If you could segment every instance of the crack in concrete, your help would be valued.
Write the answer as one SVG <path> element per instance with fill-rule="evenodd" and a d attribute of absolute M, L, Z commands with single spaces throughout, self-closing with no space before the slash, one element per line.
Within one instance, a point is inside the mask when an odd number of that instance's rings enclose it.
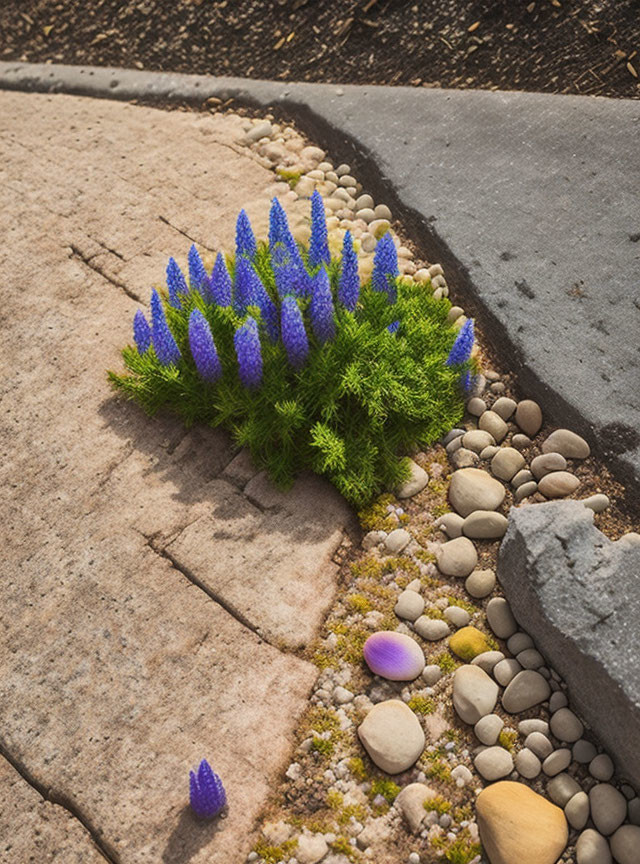
<path fill-rule="evenodd" d="M 121 864 L 121 859 L 117 852 L 101 834 L 93 822 L 71 798 L 63 793 L 41 783 L 21 760 L 11 754 L 4 741 L 0 738 L 0 754 L 43 799 L 66 810 L 70 815 L 80 823 L 87 832 L 100 854 L 111 864 Z"/>
<path fill-rule="evenodd" d="M 216 250 L 212 248 L 203 242 L 193 237 L 185 231 L 172 224 L 166 217 L 161 215 L 156 218 L 169 227 L 185 237 L 193 243 L 196 243 L 203 248 L 207 249 L 211 253 L 215 254 Z"/>
<path fill-rule="evenodd" d="M 138 303 L 143 303 L 143 300 L 122 281 L 110 275 L 102 268 L 97 264 L 92 262 L 95 256 L 88 256 L 74 244 L 70 244 L 68 248 L 71 250 L 72 255 L 80 260 L 90 269 L 97 273 L 108 282 L 122 290 L 125 294 Z"/>

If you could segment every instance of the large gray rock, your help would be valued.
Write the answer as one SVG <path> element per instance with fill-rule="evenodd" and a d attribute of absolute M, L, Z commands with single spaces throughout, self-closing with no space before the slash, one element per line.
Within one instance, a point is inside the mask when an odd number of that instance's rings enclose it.
<path fill-rule="evenodd" d="M 570 697 L 579 714 L 589 723 L 605 748 L 615 757 L 621 774 L 640 785 L 640 752 L 637 747 L 637 737 L 640 726 L 640 670 L 637 660 L 637 629 L 640 615 L 640 545 L 623 540 L 612 542 L 593 525 L 593 512 L 579 502 L 565 501 L 511 509 L 508 529 L 500 550 L 498 574 L 515 616 L 523 629 L 536 634 L 537 645 L 569 685 Z"/>

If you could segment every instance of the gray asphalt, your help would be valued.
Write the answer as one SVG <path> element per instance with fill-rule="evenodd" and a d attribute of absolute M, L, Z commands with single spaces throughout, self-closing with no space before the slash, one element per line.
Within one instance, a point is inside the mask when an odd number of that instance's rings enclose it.
<path fill-rule="evenodd" d="M 580 431 L 626 486 L 629 506 L 635 507 L 640 499 L 640 127 L 640 101 L 524 93 L 282 83 L 114 69 L 0 62 L 0 88 L 67 92 L 103 98 L 201 102 L 210 95 L 285 112 L 336 160 L 347 162 L 374 197 L 389 204 L 423 254 L 443 264 L 456 301 L 476 315 L 506 370 L 517 372 L 523 396 L 540 399 L 551 422 Z"/>

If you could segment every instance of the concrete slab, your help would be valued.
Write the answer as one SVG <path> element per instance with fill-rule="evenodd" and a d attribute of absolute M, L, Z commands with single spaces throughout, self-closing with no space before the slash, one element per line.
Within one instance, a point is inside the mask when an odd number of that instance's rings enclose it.
<path fill-rule="evenodd" d="M 261 511 L 240 489 L 256 475 L 231 449 L 225 435 L 204 428 L 186 432 L 174 418 L 151 418 L 111 394 L 104 370 L 119 365 L 119 347 L 130 339 L 130 324 L 139 296 L 148 299 L 150 281 L 161 281 L 167 256 L 177 253 L 183 263 L 192 237 L 212 247 L 233 241 L 235 212 L 246 203 L 259 232 L 265 229 L 273 176 L 247 151 L 232 144 L 237 118 L 205 117 L 64 96 L 21 95 L 4 92 L 0 94 L 0 145 L 0 267 L 5 275 L 3 297 L 1 514 L 4 553 L 0 594 L 4 632 L 0 652 L 0 748 L 32 783 L 83 816 L 110 861 L 128 864 L 242 861 L 250 848 L 254 822 L 288 758 L 293 730 L 317 671 L 314 666 L 258 637 L 255 629 L 199 585 L 219 565 L 225 551 L 203 540 L 193 572 L 182 572 L 161 552 L 187 529 L 223 511 L 225 530 L 231 534 L 246 511 L 255 516 L 255 532 L 242 538 L 251 560 L 257 561 L 272 519 L 280 520 L 281 540 L 273 543 L 268 563 L 278 572 L 275 585 L 263 571 L 242 589 L 249 610 L 268 608 L 271 630 L 287 627 L 292 605 L 281 603 L 281 588 L 292 543 L 304 547 L 304 539 L 284 525 L 285 508 Z M 306 601 L 299 628 L 309 638 L 331 599 L 333 570 L 325 565 L 341 539 L 346 512 L 334 505 L 331 514 L 315 520 L 316 537 L 308 548 L 316 565 L 290 571 Z M 223 778 L 231 802 L 227 819 L 197 824 L 188 811 L 188 769 L 205 756 Z M 28 850 L 30 830 L 10 808 L 1 816 Z M 312 513 L 319 489 L 302 481 L 297 496 Z M 342 500 L 325 484 L 323 501 Z"/>
<path fill-rule="evenodd" d="M 624 481 L 631 502 L 638 501 L 640 472 L 640 156 L 636 143 L 640 129 L 640 102 L 629 100 L 517 93 L 279 83 L 109 69 L 1 63 L 0 86 L 27 89 L 59 89 L 118 98 L 183 99 L 200 102 L 211 95 L 286 109 L 320 146 L 329 146 L 335 159 L 348 161 L 370 193 L 389 204 L 430 260 L 442 261 L 455 297 L 482 320 L 507 369 L 518 372 L 523 393 L 543 402 L 550 421 L 581 431 Z"/>

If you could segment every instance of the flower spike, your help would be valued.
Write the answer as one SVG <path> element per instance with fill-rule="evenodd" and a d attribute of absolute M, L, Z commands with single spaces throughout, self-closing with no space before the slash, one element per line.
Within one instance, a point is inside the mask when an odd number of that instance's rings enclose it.
<path fill-rule="evenodd" d="M 134 317 L 133 327 L 134 339 L 139 354 L 142 355 L 148 350 L 151 344 L 151 330 L 143 312 L 141 310 L 137 310 Z"/>
<path fill-rule="evenodd" d="M 360 280 L 358 272 L 358 268 L 357 255 L 353 247 L 353 241 L 351 233 L 347 230 L 344 236 L 342 252 L 341 269 L 338 290 L 338 298 L 342 305 L 351 312 L 355 311 L 359 296 L 360 288 Z"/>
<path fill-rule="evenodd" d="M 240 315 L 244 314 L 249 306 L 254 305 L 259 305 L 260 292 L 263 287 L 259 276 L 249 259 L 244 256 L 237 260 L 235 274 L 234 307 L 235 311 Z"/>
<path fill-rule="evenodd" d="M 281 320 L 282 338 L 290 364 L 296 369 L 300 369 L 306 361 L 309 351 L 309 344 L 301 312 L 295 297 L 289 295 L 283 299 L 281 309 Z"/>
<path fill-rule="evenodd" d="M 467 319 L 459 331 L 446 361 L 446 365 L 453 366 L 465 363 L 470 358 L 475 339 L 473 319 Z"/>
<path fill-rule="evenodd" d="M 211 768 L 205 758 L 200 763 L 197 773 L 190 771 L 190 805 L 196 816 L 203 819 L 211 818 L 220 813 L 226 804 L 226 794 L 220 778 Z"/>
<path fill-rule="evenodd" d="M 239 376 L 244 386 L 248 389 L 256 389 L 262 381 L 262 357 L 257 322 L 252 317 L 248 317 L 244 324 L 237 329 L 234 335 L 234 345 L 239 367 Z"/>
<path fill-rule="evenodd" d="M 153 288 L 151 299 L 151 314 L 152 320 L 151 335 L 153 347 L 160 364 L 165 366 L 177 364 L 181 357 L 180 351 L 168 325 L 162 303 L 156 290 Z"/>
<path fill-rule="evenodd" d="M 203 285 L 208 285 L 208 276 L 201 258 L 195 246 L 196 245 L 192 245 L 188 254 L 189 276 L 190 286 L 192 290 L 200 290 Z"/>
<path fill-rule="evenodd" d="M 331 258 L 328 246 L 328 240 L 325 210 L 322 197 L 316 188 L 311 197 L 311 231 L 309 249 L 309 266 L 315 267 L 323 263 L 329 264 Z"/>
<path fill-rule="evenodd" d="M 215 382 L 222 374 L 221 366 L 211 331 L 208 322 L 200 310 L 194 308 L 190 314 L 188 331 L 191 353 L 199 374 L 202 379 L 211 383 Z"/>
<path fill-rule="evenodd" d="M 242 209 L 239 214 L 236 225 L 236 257 L 238 258 L 245 255 L 252 259 L 255 257 L 257 250 L 256 240 L 246 211 Z"/>
<path fill-rule="evenodd" d="M 209 286 L 208 297 L 219 306 L 224 307 L 231 305 L 232 289 L 232 282 L 224 258 L 221 253 L 218 253 L 209 282 Z"/>
<path fill-rule="evenodd" d="M 372 289 L 387 293 L 390 302 L 394 303 L 397 298 L 397 293 L 395 288 L 391 283 L 399 274 L 397 252 L 391 233 L 387 231 L 378 242 L 375 249 L 372 277 Z"/>
<path fill-rule="evenodd" d="M 173 257 L 171 257 L 166 268 L 166 278 L 169 296 L 169 302 L 171 306 L 177 309 L 181 309 L 182 305 L 178 294 L 187 294 L 189 290 L 184 276 L 179 266 Z"/>
<path fill-rule="evenodd" d="M 318 341 L 322 344 L 331 339 L 335 336 L 335 325 L 333 301 L 329 277 L 324 266 L 313 278 L 313 283 L 310 310 L 311 321 L 314 333 Z"/>

